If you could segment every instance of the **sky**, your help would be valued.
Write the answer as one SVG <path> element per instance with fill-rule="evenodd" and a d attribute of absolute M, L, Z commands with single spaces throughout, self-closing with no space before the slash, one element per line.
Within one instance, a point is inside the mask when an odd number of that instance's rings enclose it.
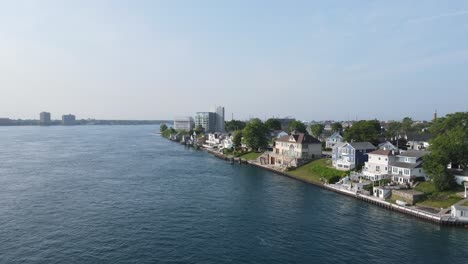
<path fill-rule="evenodd" d="M 48 1 L 0 0 L 0 117 L 37 119 L 41 111 L 51 112 L 53 120 L 71 112 L 79 118 L 114 119 L 171 119 L 176 116 L 192 115 L 198 111 L 207 111 L 216 105 L 225 106 L 227 119 L 263 118 L 291 116 L 301 120 L 343 120 L 364 119 L 399 120 L 406 116 L 419 120 L 430 120 L 436 108 L 439 116 L 458 111 L 468 111 L 468 1 L 331 1 L 280 1 L 268 0 L 208 1 L 104 0 Z"/>

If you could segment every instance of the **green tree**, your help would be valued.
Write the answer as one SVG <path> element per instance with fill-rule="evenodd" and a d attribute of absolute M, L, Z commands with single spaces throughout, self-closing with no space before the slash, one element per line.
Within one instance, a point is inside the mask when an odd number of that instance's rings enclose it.
<path fill-rule="evenodd" d="M 290 122 L 288 126 L 288 132 L 290 133 L 294 131 L 294 130 L 301 133 L 307 133 L 306 126 L 300 121 L 296 120 L 291 122 Z"/>
<path fill-rule="evenodd" d="M 374 144 L 378 144 L 378 139 L 380 135 L 381 129 L 380 122 L 377 120 L 362 120 L 354 123 L 351 127 L 346 130 L 344 135 L 344 139 L 349 142 L 363 142 L 368 141 Z"/>
<path fill-rule="evenodd" d="M 242 142 L 241 143 L 242 137 L 242 131 L 240 130 L 238 131 L 236 131 L 234 136 L 233 139 L 233 145 L 235 149 L 236 147 L 236 149 L 240 147 Z"/>
<path fill-rule="evenodd" d="M 321 137 L 319 136 L 323 133 L 325 126 L 322 124 L 315 124 L 310 126 L 311 133 L 312 133 L 314 137 Z"/>
<path fill-rule="evenodd" d="M 281 124 L 279 120 L 272 118 L 268 119 L 265 123 L 265 124 L 269 130 L 281 130 Z"/>
<path fill-rule="evenodd" d="M 231 132 L 239 130 L 242 130 L 246 125 L 246 123 L 242 121 L 238 120 L 233 120 L 229 121 L 226 121 L 225 123 L 225 127 L 226 131 Z"/>
<path fill-rule="evenodd" d="M 401 123 L 401 131 L 405 133 L 409 133 L 414 131 L 413 124 L 414 123 L 412 119 L 409 117 L 404 117 Z"/>
<path fill-rule="evenodd" d="M 160 127 L 160 131 L 161 133 L 168 129 L 168 126 L 165 124 L 161 124 Z"/>
<path fill-rule="evenodd" d="M 201 125 L 197 125 L 194 129 L 194 130 L 196 133 L 200 133 L 204 131 L 203 127 Z"/>
<path fill-rule="evenodd" d="M 333 133 L 335 132 L 339 132 L 339 133 L 343 132 L 343 127 L 341 123 L 339 122 L 334 122 L 333 124 L 332 122 L 331 128 Z"/>
<path fill-rule="evenodd" d="M 260 120 L 260 119 L 256 118 L 249 121 L 244 129 L 243 128 L 242 134 L 244 139 L 244 143 L 250 148 L 257 150 L 257 149 L 266 147 L 268 144 L 268 139 L 266 135 L 268 133 L 268 129 L 264 123 Z"/>
<path fill-rule="evenodd" d="M 463 169 L 468 169 L 468 112 L 463 113 L 456 113 L 447 115 L 445 118 L 438 119 L 430 128 L 431 133 L 436 133 L 437 136 L 431 140 L 429 149 L 431 153 L 424 157 L 423 167 L 425 171 L 434 182 L 437 190 L 447 190 L 453 185 L 453 174 L 447 169 L 447 165 L 450 163 Z"/>

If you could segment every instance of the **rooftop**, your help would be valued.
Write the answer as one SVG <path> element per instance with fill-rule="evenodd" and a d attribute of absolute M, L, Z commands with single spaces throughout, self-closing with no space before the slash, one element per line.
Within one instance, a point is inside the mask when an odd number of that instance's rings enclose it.
<path fill-rule="evenodd" d="M 398 155 L 398 156 L 407 157 L 414 157 L 419 158 L 427 154 L 429 154 L 429 152 L 425 151 L 412 150 L 408 150 L 408 151 L 403 152 Z"/>
<path fill-rule="evenodd" d="M 321 144 L 321 142 L 317 139 L 316 138 L 304 133 L 298 133 L 296 134 L 283 136 L 277 139 L 276 141 L 283 142 L 291 142 L 291 137 L 294 141 L 295 142 L 301 144 Z"/>

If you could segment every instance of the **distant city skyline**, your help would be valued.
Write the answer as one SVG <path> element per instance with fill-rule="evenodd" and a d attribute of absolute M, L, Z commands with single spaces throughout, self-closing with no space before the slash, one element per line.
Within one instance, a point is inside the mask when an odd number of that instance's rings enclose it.
<path fill-rule="evenodd" d="M 468 74 L 468 1 L 381 2 L 375 1 L 294 1 L 287 4 L 279 1 L 124 1 L 33 1 L 19 0 L 0 3 L 0 118 L 37 119 L 40 112 L 50 112 L 53 120 L 72 112 L 78 119 L 171 120 L 176 116 L 191 115 L 216 103 L 225 107 L 225 119 L 230 120 L 233 112 L 235 119 L 282 117 L 290 116 L 300 120 L 359 120 L 363 119 L 400 120 L 407 115 L 416 120 L 431 120 L 435 109 L 441 118 L 448 113 L 468 111 Z"/>

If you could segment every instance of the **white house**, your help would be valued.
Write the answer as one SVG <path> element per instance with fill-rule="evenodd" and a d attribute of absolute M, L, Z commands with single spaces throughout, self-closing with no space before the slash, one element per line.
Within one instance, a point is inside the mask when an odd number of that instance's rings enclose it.
<path fill-rule="evenodd" d="M 363 175 L 362 177 L 372 181 L 378 181 L 389 177 L 390 164 L 394 162 L 396 158 L 394 154 L 394 151 L 390 150 L 379 149 L 368 153 L 368 161 L 365 163 L 362 171 Z"/>
<path fill-rule="evenodd" d="M 391 169 L 390 172 L 392 176 L 392 181 L 399 183 L 408 183 L 418 177 L 424 177 L 427 181 L 428 177 L 422 168 L 422 157 L 430 152 L 410 150 L 405 152 L 401 153 L 396 156 L 396 160 L 390 164 Z"/>
<path fill-rule="evenodd" d="M 334 132 L 330 137 L 326 139 L 326 148 L 332 148 L 338 143 L 340 143 L 344 141 L 343 136 L 338 132 Z"/>
<path fill-rule="evenodd" d="M 451 216 L 457 219 L 457 220 L 466 221 L 468 222 L 468 206 L 452 205 L 451 208 Z"/>
<path fill-rule="evenodd" d="M 301 162 L 312 159 L 321 157 L 321 145 L 320 141 L 313 137 L 307 134 L 301 133 L 296 133 L 278 138 L 275 142 L 275 146 L 272 152 L 268 152 L 268 163 L 273 165 L 292 166 L 299 166 Z"/>
<path fill-rule="evenodd" d="M 369 142 L 354 142 L 350 143 L 337 143 L 334 147 L 332 151 L 332 162 L 334 167 L 340 170 L 351 170 L 355 168 L 359 164 L 363 164 L 368 158 L 366 154 L 376 149 L 374 145 Z"/>
<path fill-rule="evenodd" d="M 224 135 L 222 133 L 216 132 L 214 133 L 209 133 L 207 138 L 206 143 L 209 147 L 218 147 L 220 144 L 222 139 L 224 139 Z"/>
<path fill-rule="evenodd" d="M 229 149 L 233 148 L 234 144 L 233 143 L 234 135 L 236 134 L 232 133 L 230 133 L 226 135 L 220 141 L 219 148 L 222 149 Z"/>

